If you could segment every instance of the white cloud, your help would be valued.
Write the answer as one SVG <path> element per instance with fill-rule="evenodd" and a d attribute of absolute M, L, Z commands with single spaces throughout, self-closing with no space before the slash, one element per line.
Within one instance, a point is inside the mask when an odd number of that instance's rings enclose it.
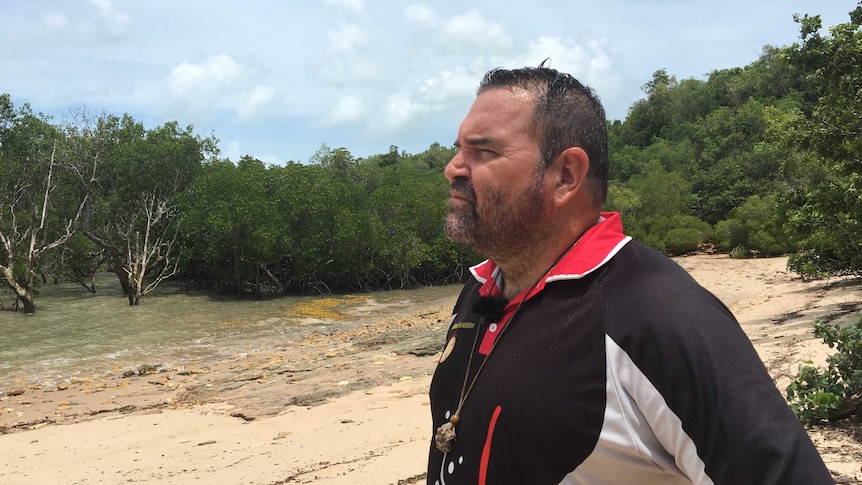
<path fill-rule="evenodd" d="M 460 100 L 474 96 L 481 74 L 476 72 L 469 72 L 466 68 L 460 67 L 452 71 L 447 70 L 440 73 L 437 77 L 426 80 L 420 91 L 423 96 L 432 103 L 445 105 L 454 100 Z"/>
<path fill-rule="evenodd" d="M 118 10 L 110 0 L 90 0 L 90 3 L 97 8 L 101 22 L 101 26 L 107 34 L 114 36 L 120 36 L 125 34 L 128 30 L 130 19 L 128 15 Z"/>
<path fill-rule="evenodd" d="M 355 56 L 347 56 L 347 59 L 317 57 L 306 59 L 306 66 L 309 73 L 318 81 L 332 85 L 339 88 L 354 88 L 358 86 L 373 87 L 381 80 L 381 72 L 377 65 L 366 59 L 362 59 Z"/>
<path fill-rule="evenodd" d="M 442 27 L 442 31 L 438 37 L 439 41 L 449 49 L 458 52 L 474 52 L 481 51 L 496 52 L 508 50 L 512 45 L 512 41 L 502 25 L 486 20 L 480 13 L 474 10 L 464 14 L 455 16 L 447 20 Z"/>
<path fill-rule="evenodd" d="M 381 111 L 369 118 L 367 129 L 378 133 L 382 132 L 386 136 L 401 136 L 421 130 L 428 125 L 430 119 L 438 113 L 447 112 L 451 114 L 469 104 L 475 95 L 475 91 L 482 74 L 469 68 L 461 67 L 452 70 L 444 70 L 436 76 L 427 79 L 414 89 L 404 89 L 387 97 L 382 105 Z M 460 111 L 457 115 L 463 115 Z"/>
<path fill-rule="evenodd" d="M 173 96 L 185 96 L 212 91 L 228 85 L 242 77 L 244 69 L 229 56 L 225 54 L 217 54 L 201 64 L 197 64 L 186 62 L 181 63 L 173 68 L 168 80 L 170 91 Z"/>
<path fill-rule="evenodd" d="M 183 62 L 172 69 L 166 80 L 168 94 L 169 112 L 199 121 L 208 119 L 219 110 L 239 110 L 239 106 L 245 101 L 241 94 L 249 90 L 242 84 L 249 78 L 244 67 L 225 54 L 217 54 L 200 63 Z"/>
<path fill-rule="evenodd" d="M 336 51 L 351 51 L 365 44 L 367 37 L 357 24 L 349 23 L 340 26 L 338 29 L 329 31 L 327 35 L 329 42 L 329 46 Z"/>
<path fill-rule="evenodd" d="M 383 121 L 383 125 L 391 129 L 396 129 L 401 128 L 419 115 L 429 111 L 428 107 L 416 102 L 410 95 L 404 92 L 400 92 L 389 96 L 387 100 Z"/>
<path fill-rule="evenodd" d="M 680 77 L 699 76 L 713 68 L 742 66 L 756 58 L 763 44 L 784 45 L 798 39 L 798 27 L 792 23 L 792 13 L 823 13 L 825 26 L 847 21 L 846 7 L 805 8 L 800 0 L 763 2 L 750 12 L 758 22 L 739 23 L 733 12 L 748 5 L 738 1 L 728 5 L 674 1 L 675 9 L 658 9 L 613 0 L 582 5 L 573 18 L 572 2 L 545 3 L 542 8 L 511 8 L 481 9 L 463 1 L 409 0 L 405 2 L 322 0 L 307 2 L 271 2 L 266 10 L 229 2 L 155 2 L 104 0 L 0 2 L 0 66 L 6 90 L 18 99 L 56 116 L 68 107 L 84 103 L 96 113 L 104 109 L 142 116 L 148 123 L 176 119 L 227 140 L 242 140 L 244 153 L 276 153 L 285 158 L 306 159 L 309 146 L 326 140 L 362 153 L 394 143 L 411 150 L 410 144 L 450 140 L 470 103 L 481 75 L 491 67 L 535 66 L 550 56 L 550 66 L 571 73 L 596 89 L 614 117 L 624 116 L 629 102 L 642 96 L 640 87 L 656 69 L 664 68 Z M 651 28 L 658 19 L 667 23 L 667 30 Z M 717 43 L 714 32 L 725 32 L 728 36 Z M 244 124 L 270 119 L 251 128 Z M 609 20 L 609 9 L 619 14 Z"/>
<path fill-rule="evenodd" d="M 200 62 L 183 62 L 173 67 L 165 80 L 164 89 L 167 93 L 166 99 L 168 112 L 172 115 L 187 119 L 197 124 L 217 119 L 236 121 L 243 124 L 257 123 L 270 119 L 282 117 L 287 110 L 288 101 L 284 91 L 266 82 L 265 73 L 236 61 L 229 55 L 222 53 L 210 57 Z"/>
<path fill-rule="evenodd" d="M 268 115 L 277 113 L 281 106 L 276 90 L 269 86 L 256 86 L 251 93 L 242 99 L 236 109 L 237 115 L 240 121 L 248 122 L 259 120 L 266 117 Z"/>
<path fill-rule="evenodd" d="M 549 58 L 549 66 L 558 70 L 569 73 L 581 81 L 607 96 L 618 90 L 623 78 L 621 62 L 613 51 L 607 39 L 594 39 L 587 41 L 585 46 L 577 43 L 571 39 L 557 37 L 543 36 L 530 43 L 528 50 L 520 64 L 536 66 L 544 60 Z"/>
<path fill-rule="evenodd" d="M 374 104 L 381 106 L 378 111 L 368 116 L 367 129 L 373 132 L 383 133 L 387 136 L 397 136 L 422 129 L 432 118 L 464 116 L 462 112 L 473 100 L 480 80 L 488 69 L 499 66 L 510 68 L 526 66 L 538 66 L 545 58 L 550 58 L 550 66 L 564 72 L 568 72 L 606 96 L 616 92 L 623 78 L 619 60 L 606 39 L 591 40 L 580 43 L 568 38 L 544 36 L 518 48 L 519 52 L 508 55 L 482 55 L 462 60 L 461 66 L 443 70 L 412 87 L 405 87 L 385 98 L 385 102 Z M 489 31 L 489 23 L 476 14 L 469 14 L 448 25 L 449 31 L 455 36 L 460 32 L 466 35 L 469 25 Z M 500 29 L 497 34 L 503 35 Z"/>
<path fill-rule="evenodd" d="M 435 25 L 438 21 L 437 14 L 429 7 L 425 5 L 415 4 L 405 7 L 404 12 L 409 22 L 425 27 Z"/>
<path fill-rule="evenodd" d="M 48 26 L 52 28 L 61 28 L 65 27 L 69 25 L 69 21 L 67 17 L 62 14 L 52 11 L 45 14 L 43 18 Z"/>
<path fill-rule="evenodd" d="M 99 51 L 103 50 L 105 37 L 115 38 L 125 36 L 128 32 L 132 17 L 117 9 L 110 0 L 87 0 L 91 8 L 76 8 L 65 2 L 56 2 L 55 8 L 45 11 L 36 6 L 31 14 L 11 13 L 8 18 L 0 18 L 0 36 L 6 41 L 4 47 L 10 48 L 18 53 L 28 55 L 27 52 L 36 52 L 46 48 L 50 50 L 49 56 L 70 47 Z M 44 59 L 46 55 L 31 56 L 36 65 Z"/>
<path fill-rule="evenodd" d="M 325 4 L 332 6 L 344 8 L 355 11 L 362 11 L 364 8 L 364 4 L 363 0 L 324 0 Z"/>
<path fill-rule="evenodd" d="M 221 156 L 229 159 L 234 162 L 238 162 L 242 155 L 240 150 L 241 144 L 237 140 L 232 140 L 221 148 Z"/>
<path fill-rule="evenodd" d="M 327 122 L 328 125 L 337 125 L 352 122 L 360 119 L 363 115 L 363 100 L 358 96 L 352 95 L 348 95 L 342 97 L 330 113 Z"/>
<path fill-rule="evenodd" d="M 350 69 L 351 81 L 376 81 L 380 75 L 380 71 L 377 65 L 366 59 L 353 59 L 350 65 Z"/>

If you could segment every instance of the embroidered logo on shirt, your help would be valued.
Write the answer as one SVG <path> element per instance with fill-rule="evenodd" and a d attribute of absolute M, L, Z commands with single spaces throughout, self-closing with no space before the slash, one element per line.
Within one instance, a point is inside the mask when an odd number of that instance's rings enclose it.
<path fill-rule="evenodd" d="M 463 322 L 461 322 L 453 325 L 452 328 L 453 330 L 460 329 L 472 329 L 475 327 L 475 323 L 467 321 Z"/>

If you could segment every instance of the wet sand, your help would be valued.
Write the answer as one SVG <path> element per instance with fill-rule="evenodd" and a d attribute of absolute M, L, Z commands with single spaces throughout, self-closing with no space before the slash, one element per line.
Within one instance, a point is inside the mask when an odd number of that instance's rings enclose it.
<path fill-rule="evenodd" d="M 141 366 L 133 369 L 114 369 L 116 376 L 78 375 L 61 385 L 8 388 L 0 403 L 0 484 L 53 483 L 57 484 L 124 483 L 173 484 L 197 483 L 274 485 L 287 483 L 370 484 L 422 483 L 431 429 L 427 392 L 455 298 L 455 294 L 349 331 L 315 333 L 280 353 L 240 355 L 217 362 L 201 362 L 178 367 Z M 786 258 L 738 260 L 715 254 L 675 259 L 728 305 L 740 321 L 782 392 L 804 359 L 821 364 L 830 350 L 812 334 L 815 319 L 849 322 L 862 303 L 862 285 L 855 279 L 805 282 L 785 270 Z M 862 433 L 856 425 L 813 428 L 808 431 L 839 483 L 862 483 Z"/>

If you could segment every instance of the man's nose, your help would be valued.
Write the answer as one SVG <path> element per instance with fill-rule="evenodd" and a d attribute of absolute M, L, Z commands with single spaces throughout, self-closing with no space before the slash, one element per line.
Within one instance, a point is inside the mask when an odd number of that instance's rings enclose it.
<path fill-rule="evenodd" d="M 465 162 L 463 154 L 459 151 L 455 155 L 447 164 L 444 170 L 444 174 L 449 182 L 451 183 L 455 178 L 462 177 L 468 178 L 469 174 L 468 168 Z"/>

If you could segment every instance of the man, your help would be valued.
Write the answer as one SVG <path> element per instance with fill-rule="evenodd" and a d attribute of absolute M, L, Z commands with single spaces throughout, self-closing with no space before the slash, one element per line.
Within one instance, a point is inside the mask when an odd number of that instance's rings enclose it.
<path fill-rule="evenodd" d="M 460 149 L 444 170 L 452 188 L 445 230 L 452 240 L 466 244 L 491 259 L 475 267 L 456 304 L 446 344 L 430 388 L 434 435 L 428 465 L 429 485 L 484 484 L 834 484 L 805 431 L 781 397 L 749 341 L 728 309 L 671 260 L 624 235 L 618 213 L 600 213 L 606 194 L 608 159 L 604 110 L 593 92 L 568 75 L 542 67 L 488 72 L 479 87 L 478 96 L 459 129 L 456 146 Z"/>

